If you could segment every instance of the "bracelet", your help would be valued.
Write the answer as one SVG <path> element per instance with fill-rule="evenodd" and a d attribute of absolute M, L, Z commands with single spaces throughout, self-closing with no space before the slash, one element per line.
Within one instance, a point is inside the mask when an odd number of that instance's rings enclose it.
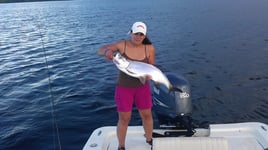
<path fill-rule="evenodd" d="M 106 56 L 107 52 L 111 50 L 109 49 L 105 49 L 103 55 Z"/>

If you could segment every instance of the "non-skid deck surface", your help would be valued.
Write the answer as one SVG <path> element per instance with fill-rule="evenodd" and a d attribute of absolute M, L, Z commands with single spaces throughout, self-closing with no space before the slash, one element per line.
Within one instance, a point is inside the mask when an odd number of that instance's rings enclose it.
<path fill-rule="evenodd" d="M 223 138 L 218 138 L 200 137 L 183 137 L 181 138 L 158 138 L 154 139 L 153 144 L 153 150 L 228 150 L 228 143 L 227 139 Z"/>
<path fill-rule="evenodd" d="M 222 138 L 224 137 L 182 137 L 178 138 L 155 138 L 153 142 L 153 150 L 263 150 L 263 149 L 254 138 L 250 137 Z"/>

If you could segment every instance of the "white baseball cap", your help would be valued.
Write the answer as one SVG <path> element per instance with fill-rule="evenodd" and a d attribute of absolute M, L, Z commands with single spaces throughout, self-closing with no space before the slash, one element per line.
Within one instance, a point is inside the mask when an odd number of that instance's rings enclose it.
<path fill-rule="evenodd" d="M 144 24 L 146 23 L 140 22 L 135 22 L 132 26 L 131 31 L 132 29 L 132 33 L 138 33 L 139 32 L 144 34 L 145 35 L 146 35 L 147 29 L 146 25 Z"/>

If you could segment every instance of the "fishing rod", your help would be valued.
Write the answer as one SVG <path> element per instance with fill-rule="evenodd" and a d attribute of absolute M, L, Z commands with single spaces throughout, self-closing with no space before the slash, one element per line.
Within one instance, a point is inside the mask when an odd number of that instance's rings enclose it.
<path fill-rule="evenodd" d="M 48 81 L 49 91 L 50 98 L 51 114 L 53 122 L 52 121 L 53 131 L 53 135 L 55 135 L 55 129 L 56 127 L 57 143 L 58 141 L 59 150 L 62 150 L 60 141 L 60 137 L 59 130 L 55 115 L 55 107 L 54 100 L 52 92 L 51 81 L 51 77 L 48 65 L 47 54 L 47 52 L 44 46 L 43 36 L 41 32 L 40 25 L 39 27 L 39 33 L 41 41 L 42 47 L 43 52 L 45 61 L 46 68 Z M 55 137 L 53 136 L 54 149 L 56 149 Z"/>

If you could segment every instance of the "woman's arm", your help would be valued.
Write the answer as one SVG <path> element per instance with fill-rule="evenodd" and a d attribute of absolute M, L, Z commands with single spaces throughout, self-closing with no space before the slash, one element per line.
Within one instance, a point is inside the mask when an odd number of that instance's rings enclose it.
<path fill-rule="evenodd" d="M 121 44 L 122 42 L 120 41 L 112 44 L 106 45 L 105 45 L 101 47 L 100 48 L 97 52 L 99 56 L 105 56 L 107 60 L 112 60 L 113 58 L 113 54 L 114 52 L 119 50 L 120 51 Z"/>

